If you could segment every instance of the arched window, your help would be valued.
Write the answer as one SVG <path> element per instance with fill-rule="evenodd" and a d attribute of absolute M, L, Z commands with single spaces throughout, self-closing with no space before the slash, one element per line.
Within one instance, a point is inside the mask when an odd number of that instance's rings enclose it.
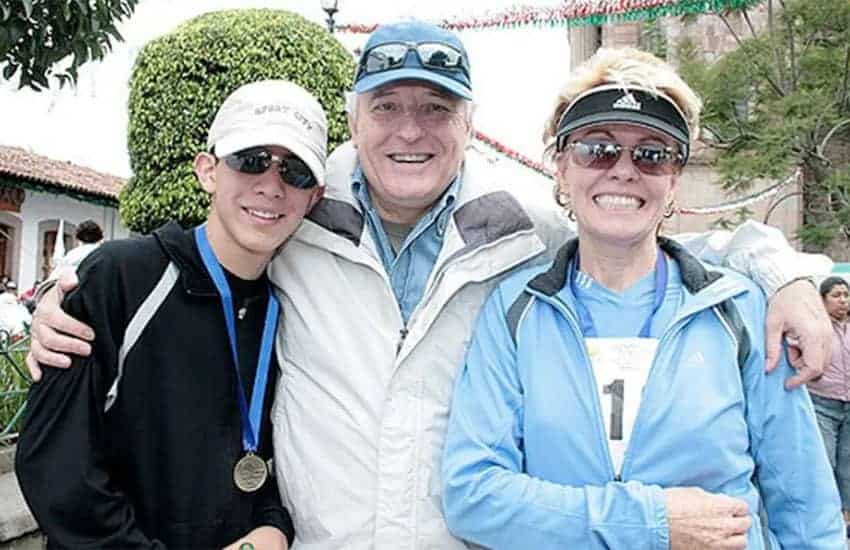
<path fill-rule="evenodd" d="M 19 277 L 20 245 L 22 220 L 16 215 L 12 213 L 0 211 L 0 277 L 6 277 L 17 282 Z"/>

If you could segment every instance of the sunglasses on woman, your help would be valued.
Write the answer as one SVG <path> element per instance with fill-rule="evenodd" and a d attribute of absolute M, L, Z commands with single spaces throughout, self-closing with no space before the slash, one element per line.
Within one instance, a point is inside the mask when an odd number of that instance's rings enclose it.
<path fill-rule="evenodd" d="M 607 170 L 611 168 L 618 162 L 623 151 L 629 151 L 631 160 L 637 169 L 644 174 L 652 176 L 671 175 L 679 171 L 684 163 L 684 155 L 672 148 L 661 144 L 649 144 L 627 147 L 614 142 L 603 140 L 578 140 L 563 145 L 561 151 L 569 151 L 573 162 L 582 167 L 600 170 Z"/>
<path fill-rule="evenodd" d="M 298 189 L 309 189 L 318 184 L 309 167 L 298 157 L 291 155 L 276 155 L 262 147 L 255 147 L 235 152 L 221 158 L 227 166 L 236 171 L 246 174 L 256 175 L 265 173 L 275 162 L 278 167 L 278 173 L 282 181 Z"/>
<path fill-rule="evenodd" d="M 454 70 L 459 69 L 468 74 L 468 69 L 461 52 L 445 44 L 433 42 L 413 43 L 403 42 L 381 44 L 367 51 L 360 60 L 358 79 L 361 74 L 370 74 L 398 68 L 403 66 L 410 50 L 414 51 L 423 67 L 431 69 L 446 70 Z"/>

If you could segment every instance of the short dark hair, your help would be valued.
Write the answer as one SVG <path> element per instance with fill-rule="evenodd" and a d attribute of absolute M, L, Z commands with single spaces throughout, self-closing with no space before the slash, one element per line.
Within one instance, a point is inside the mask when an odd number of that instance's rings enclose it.
<path fill-rule="evenodd" d="M 84 243 L 95 243 L 103 239 L 103 234 L 99 225 L 94 220 L 86 220 L 79 224 L 76 230 L 75 235 L 76 239 Z"/>
<path fill-rule="evenodd" d="M 822 297 L 825 297 L 835 286 L 842 285 L 850 289 L 850 285 L 846 280 L 841 277 L 835 276 L 830 276 L 823 280 L 820 286 L 820 293 Z"/>

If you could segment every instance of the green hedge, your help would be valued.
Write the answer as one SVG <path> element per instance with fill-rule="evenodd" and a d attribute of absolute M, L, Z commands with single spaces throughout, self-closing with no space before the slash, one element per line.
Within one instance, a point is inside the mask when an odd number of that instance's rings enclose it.
<path fill-rule="evenodd" d="M 351 87 L 355 63 L 350 53 L 323 28 L 293 13 L 278 10 L 256 9 L 209 13 L 189 21 L 174 31 L 147 44 L 136 61 L 130 84 L 128 146 L 133 175 L 120 197 L 120 211 L 123 222 L 134 231 L 146 233 L 173 218 L 186 227 L 200 223 L 205 217 L 209 201 L 192 174 L 191 163 L 196 153 L 204 148 L 207 131 L 217 108 L 228 94 L 245 83 L 268 78 L 280 78 L 293 81 L 315 94 L 328 113 L 330 149 L 347 139 L 343 92 Z"/>
<path fill-rule="evenodd" d="M 7 331 L 0 329 L 0 446 L 14 441 L 10 436 L 19 432 L 21 428 L 28 389 L 31 382 L 25 362 L 25 357 L 29 349 L 30 338 L 28 332 L 20 339 L 13 340 Z"/>

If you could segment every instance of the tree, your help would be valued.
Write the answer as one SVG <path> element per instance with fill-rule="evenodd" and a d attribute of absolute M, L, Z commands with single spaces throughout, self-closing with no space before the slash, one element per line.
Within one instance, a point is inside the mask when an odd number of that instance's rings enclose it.
<path fill-rule="evenodd" d="M 719 151 L 718 166 L 726 190 L 745 191 L 759 179 L 783 180 L 799 166 L 803 174 L 804 223 L 798 235 L 807 250 L 823 251 L 829 248 L 846 253 L 850 246 L 850 92 L 850 3 L 846 0 L 776 0 L 768 0 L 766 25 L 758 31 L 749 9 L 718 13 L 739 47 L 708 66 L 692 43 L 686 40 L 678 46 L 681 73 L 701 95 L 705 103 L 703 122 L 706 142 Z M 745 33 L 736 33 L 732 18 L 740 18 Z"/>
<path fill-rule="evenodd" d="M 200 223 L 207 217 L 208 195 L 201 190 L 192 171 L 192 158 L 205 147 L 207 132 L 218 107 L 230 93 L 243 84 L 256 80 L 274 78 L 292 80 L 315 95 L 328 115 L 329 148 L 347 139 L 347 124 L 344 109 L 344 92 L 350 87 L 354 72 L 353 56 L 323 28 L 293 13 L 277 10 L 259 9 L 213 12 L 198 17 L 146 45 L 137 58 L 130 84 L 128 146 L 133 176 L 120 195 L 120 211 L 123 222 L 134 231 L 146 233 L 170 220 L 178 220 L 185 228 Z"/>
<path fill-rule="evenodd" d="M 76 83 L 79 67 L 88 61 L 101 59 L 112 48 L 112 40 L 124 41 L 116 27 L 116 23 L 131 15 L 139 0 L 0 0 L 0 62 L 3 78 L 10 81 L 18 73 L 20 88 L 29 87 L 37 91 L 49 87 L 48 77 L 52 75 L 59 81 L 60 87 L 67 83 Z M 70 56 L 70 65 L 59 69 L 60 62 Z"/>

